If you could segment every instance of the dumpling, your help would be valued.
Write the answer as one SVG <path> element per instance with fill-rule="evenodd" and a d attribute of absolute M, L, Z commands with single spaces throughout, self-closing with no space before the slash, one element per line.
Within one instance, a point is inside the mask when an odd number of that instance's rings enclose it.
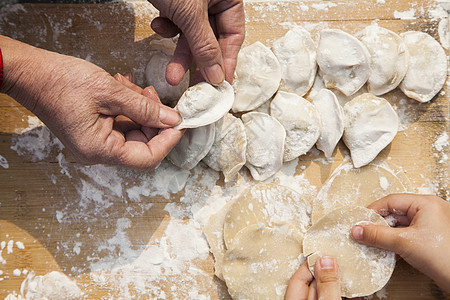
<path fill-rule="evenodd" d="M 414 31 L 402 33 L 401 36 L 406 44 L 410 54 L 409 67 L 405 77 L 400 85 L 400 89 L 409 97 L 421 102 L 425 102 L 429 101 L 442 89 L 447 77 L 447 58 L 444 50 L 438 42 L 432 37 L 426 33 Z"/>
<path fill-rule="evenodd" d="M 286 134 L 285 130 L 281 124 L 273 117 L 264 113 L 254 112 L 250 112 L 245 114 L 241 117 L 244 123 L 247 139 L 246 162 L 246 166 L 250 171 L 255 180 L 263 181 L 272 176 L 281 169 L 283 161 L 284 145 Z"/>
<path fill-rule="evenodd" d="M 145 72 L 146 81 L 148 86 L 153 86 L 162 102 L 163 103 L 172 107 L 174 106 L 183 93 L 189 86 L 189 81 L 190 79 L 189 72 L 186 72 L 180 83 L 176 86 L 169 85 L 165 78 L 166 68 L 172 57 L 176 46 L 174 39 L 159 39 L 151 42 L 150 44 L 151 52 L 149 50 L 150 58 L 146 67 Z"/>
<path fill-rule="evenodd" d="M 281 123 L 286 131 L 286 135 L 283 158 L 284 161 L 291 161 L 299 156 L 307 153 L 314 145 L 320 136 L 321 128 L 321 120 L 319 114 L 314 105 L 302 97 L 296 94 L 280 91 L 275 96 L 271 103 L 271 115 Z"/>
<path fill-rule="evenodd" d="M 205 126 L 187 129 L 183 136 L 167 156 L 168 160 L 172 162 L 175 165 L 186 170 L 189 170 L 195 167 L 209 152 L 214 141 L 215 131 L 215 127 L 213 123 Z"/>
<path fill-rule="evenodd" d="M 367 83 L 368 91 L 375 95 L 382 95 L 396 88 L 403 79 L 408 69 L 409 55 L 408 49 L 400 36 L 389 30 L 376 25 L 370 25 L 357 35 L 367 48 L 371 57 L 371 73 Z"/>
<path fill-rule="evenodd" d="M 377 97 L 372 94 L 367 93 L 353 99 L 344 106 L 345 120 L 345 127 L 343 137 L 344 142 L 350 150 L 353 164 L 356 169 L 368 164 L 393 140 L 398 130 L 399 122 L 398 116 L 389 102 L 382 98 Z"/>
<path fill-rule="evenodd" d="M 271 98 L 275 93 L 279 86 L 281 78 L 281 68 L 277 59 L 271 50 L 259 42 L 257 42 L 240 50 L 238 57 L 233 85 L 235 92 L 235 101 L 232 108 L 233 112 L 240 112 L 253 110 Z"/>
<path fill-rule="evenodd" d="M 317 69 L 316 56 L 316 47 L 309 32 L 300 27 L 295 27 L 286 33 L 286 35 L 274 42 L 272 49 L 280 64 L 281 68 L 281 81 L 279 90 L 290 92 L 303 96 L 309 91 L 313 84 Z"/>
<path fill-rule="evenodd" d="M 344 112 L 337 98 L 333 92 L 327 89 L 322 89 L 312 97 L 312 102 L 319 113 L 322 123 L 321 133 L 316 143 L 316 147 L 324 152 L 326 157 L 330 158 L 337 144 L 343 135 L 344 129 Z"/>
<path fill-rule="evenodd" d="M 247 141 L 245 129 L 243 122 L 239 119 L 228 113 L 221 119 L 215 123 L 215 137 L 214 142 L 208 154 L 204 159 L 204 161 L 208 166 L 217 171 L 222 171 L 225 177 L 225 182 L 227 182 L 234 178 L 246 161 L 246 153 Z"/>
<path fill-rule="evenodd" d="M 370 73 L 370 55 L 366 47 L 357 39 L 351 35 L 341 30 L 335 29 L 327 29 L 321 31 L 321 35 L 317 52 L 317 62 L 319 66 L 321 75 L 324 81 L 326 88 L 336 88 L 347 96 L 354 94 L 365 84 L 369 77 Z"/>
<path fill-rule="evenodd" d="M 230 110 L 234 100 L 234 94 L 232 86 L 228 82 L 224 81 L 220 86 L 214 86 L 206 82 L 202 82 L 187 89 L 178 102 L 175 108 L 178 111 L 182 118 L 182 122 L 176 127 L 177 129 L 201 127 L 216 122 L 221 118 Z"/>

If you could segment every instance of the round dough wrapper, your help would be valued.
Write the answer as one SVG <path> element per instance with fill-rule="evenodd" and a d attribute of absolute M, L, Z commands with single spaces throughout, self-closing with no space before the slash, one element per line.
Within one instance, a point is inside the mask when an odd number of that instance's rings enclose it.
<path fill-rule="evenodd" d="M 208 166 L 217 171 L 222 171 L 225 177 L 225 182 L 229 181 L 235 177 L 246 161 L 246 153 L 247 141 L 245 128 L 241 120 L 228 113 L 221 119 L 215 123 L 215 137 L 214 142 L 209 152 L 204 159 L 204 161 Z"/>
<path fill-rule="evenodd" d="M 290 223 L 298 229 L 301 234 L 305 233 L 310 224 L 310 214 L 311 208 L 309 203 L 303 199 L 301 195 L 287 187 L 270 183 L 259 183 L 246 190 L 240 195 L 237 198 L 226 214 L 224 226 L 224 238 L 226 246 L 230 247 L 237 233 L 242 229 L 252 224 L 263 224 L 270 227 L 277 223 L 284 222 Z"/>
<path fill-rule="evenodd" d="M 224 257 L 223 273 L 228 290 L 233 299 L 283 299 L 290 278 L 304 260 L 301 250 L 302 246 L 302 236 L 300 236 L 293 226 L 286 224 L 273 226 L 275 228 L 270 228 L 253 224 L 241 230 L 227 251 Z"/>
<path fill-rule="evenodd" d="M 308 258 L 308 264 L 313 275 L 316 260 L 321 256 L 326 255 L 330 255 L 335 258 L 339 269 L 339 273 L 341 290 L 341 296 L 350 298 L 371 295 L 384 287 L 389 280 L 393 272 L 395 265 L 395 253 L 385 250 L 360 244 L 351 237 L 351 228 L 357 223 L 366 221 L 381 225 L 388 226 L 387 222 L 378 214 L 374 211 L 363 207 L 354 206 L 356 207 L 342 207 L 332 211 L 317 222 L 307 232 L 303 241 L 303 251 L 304 255 L 310 255 Z"/>
<path fill-rule="evenodd" d="M 235 92 L 235 100 L 232 108 L 233 112 L 239 112 L 250 111 L 258 107 L 271 98 L 275 93 L 279 86 L 281 78 L 281 68 L 277 59 L 271 50 L 259 42 L 241 49 L 238 56 L 233 85 Z"/>
<path fill-rule="evenodd" d="M 425 102 L 429 101 L 442 89 L 447 77 L 447 57 L 444 50 L 436 40 L 428 34 L 416 31 L 411 31 L 400 34 L 406 44 L 410 54 L 409 67 L 405 77 L 400 85 L 400 89 L 409 97 L 421 102 Z"/>
<path fill-rule="evenodd" d="M 377 200 L 392 193 L 405 193 L 410 188 L 408 179 L 401 170 L 394 170 L 388 166 L 370 164 L 361 168 L 354 168 L 351 163 L 347 163 L 338 167 L 319 191 L 313 203 L 313 209 L 310 221 L 314 224 L 322 217 L 334 209 L 339 207 L 352 206 L 361 206 L 365 207 Z"/>

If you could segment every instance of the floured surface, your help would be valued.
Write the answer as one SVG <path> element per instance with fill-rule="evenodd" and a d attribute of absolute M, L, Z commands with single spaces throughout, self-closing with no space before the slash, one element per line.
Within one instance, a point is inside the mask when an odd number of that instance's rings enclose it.
<path fill-rule="evenodd" d="M 0 101 L 0 153 L 8 163 L 8 168 L 0 167 L 0 218 L 8 221 L 7 227 L 2 223 L 0 238 L 6 245 L 1 254 L 6 263 L 0 265 L 0 298 L 12 292 L 20 293 L 20 286 L 27 276 L 24 272 L 35 270 L 36 277 L 57 270 L 72 278 L 88 299 L 145 297 L 156 298 L 194 298 L 229 299 L 226 289 L 214 276 L 213 259 L 201 230 L 208 217 L 254 182 L 245 168 L 230 183 L 224 184 L 222 175 L 201 163 L 190 171 L 181 170 L 164 161 L 156 172 L 139 172 L 104 166 L 81 166 L 75 163 L 69 153 L 44 129 L 38 127 L 40 122 L 14 101 L 1 94 Z M 132 73 L 137 84 L 144 85 L 145 66 L 149 59 L 150 42 L 154 39 L 149 20 L 158 14 L 143 0 L 136 3 L 93 5 L 24 4 L 1 10 L 0 29 L 5 34 L 40 47 L 83 58 L 95 63 L 111 73 Z M 295 25 L 302 25 L 316 41 L 318 31 L 323 28 L 338 28 L 354 34 L 373 22 L 398 33 L 413 30 L 427 31 L 437 40 L 441 13 L 433 1 L 362 1 L 351 0 L 343 2 L 246 2 L 246 46 L 259 40 L 268 46 Z M 401 129 L 390 146 L 379 154 L 379 159 L 400 166 L 411 180 L 412 192 L 435 193 L 446 198 L 448 182 L 448 135 L 446 138 L 449 95 L 446 84 L 444 92 L 428 103 L 422 104 L 408 98 L 397 89 L 384 96 L 399 114 Z M 349 158 L 347 149 L 340 142 L 329 160 L 313 148 L 308 154 L 283 165 L 282 169 L 269 180 L 292 188 L 307 199 L 313 198 L 338 165 Z M 380 297 L 401 299 L 421 295 L 421 299 L 435 299 L 433 295 L 441 293 L 426 276 L 400 261 L 390 282 Z M 400 19 L 393 16 L 400 15 L 412 12 L 413 19 Z M 14 240 L 13 253 L 7 254 L 9 240 Z M 23 242 L 25 249 L 16 248 L 16 241 Z"/>

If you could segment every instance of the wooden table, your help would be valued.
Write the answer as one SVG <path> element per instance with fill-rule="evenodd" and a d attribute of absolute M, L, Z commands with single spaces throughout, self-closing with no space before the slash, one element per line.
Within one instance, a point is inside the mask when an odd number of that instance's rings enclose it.
<path fill-rule="evenodd" d="M 131 281 L 127 295 L 119 281 L 100 280 L 106 274 L 96 271 L 101 269 L 112 276 L 117 268 L 129 265 L 150 245 L 158 245 L 171 220 L 165 208 L 169 202 L 182 209 L 193 208 L 182 201 L 184 190 L 167 197 L 157 196 L 140 197 L 140 201 L 133 200 L 124 188 L 154 179 L 153 174 L 108 167 L 85 168 L 75 163 L 70 154 L 51 143 L 53 139 L 45 140 L 47 131 L 39 128 L 29 131 L 31 123 L 36 121 L 32 114 L 6 95 L 0 95 L 0 153 L 8 162 L 9 168 L 0 167 L 0 241 L 22 241 L 25 249 L 20 249 L 15 245 L 9 255 L 5 246 L 1 254 L 7 263 L 0 265 L 0 298 L 19 289 L 26 274 L 13 275 L 15 269 L 33 271 L 37 275 L 44 275 L 56 269 L 75 279 L 87 298 L 162 298 L 161 290 L 170 299 L 195 298 L 193 291 L 216 298 L 227 298 L 223 285 L 219 280 L 213 278 L 213 260 L 211 256 L 204 259 L 195 259 L 190 265 L 199 269 L 204 275 L 188 274 L 162 275 L 161 280 L 155 280 L 153 285 L 161 287 L 157 291 L 138 287 L 138 279 L 150 275 L 128 272 L 137 278 Z M 89 5 L 28 4 L 4 7 L 0 12 L 0 33 L 36 46 L 89 60 L 112 73 L 132 73 L 138 84 L 144 85 L 143 71 L 148 59 L 149 42 L 156 37 L 150 27 L 150 20 L 158 14 L 151 5 L 141 2 Z M 385 1 L 375 0 L 365 1 L 349 0 L 345 1 L 279 1 L 246 3 L 246 45 L 256 41 L 269 45 L 295 24 L 304 25 L 315 37 L 323 27 L 338 28 L 354 34 L 375 20 L 379 25 L 399 33 L 411 30 L 425 31 L 438 39 L 439 19 L 434 18 L 435 1 Z M 447 83 L 442 93 L 430 102 L 422 104 L 406 98 L 398 89 L 385 97 L 401 111 L 408 127 L 398 134 L 392 144 L 380 154 L 380 158 L 402 168 L 411 182 L 412 192 L 420 192 L 429 189 L 444 198 L 448 198 L 448 161 L 442 162 L 443 151 L 438 151 L 434 143 L 444 132 L 448 132 L 449 92 Z M 449 298 L 431 280 L 400 260 L 386 290 L 387 299 L 442 299 Z M 343 160 L 348 151 L 341 142 L 331 163 L 313 153 L 299 158 L 295 175 L 302 175 L 317 191 L 333 171 Z M 41 133 L 41 138 L 32 141 L 33 153 L 24 153 L 10 148 L 27 136 Z M 42 157 L 37 157 L 37 149 L 41 149 Z M 189 221 L 180 217 L 180 223 Z M 217 183 L 223 185 L 222 178 Z"/>

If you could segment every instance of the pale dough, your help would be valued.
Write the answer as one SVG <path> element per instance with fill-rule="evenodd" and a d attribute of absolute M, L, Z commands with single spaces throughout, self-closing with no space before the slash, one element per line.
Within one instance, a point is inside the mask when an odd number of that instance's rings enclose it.
<path fill-rule="evenodd" d="M 305 256 L 311 255 L 308 258 L 308 264 L 312 273 L 314 274 L 314 266 L 316 261 L 320 256 L 327 255 L 333 256 L 336 260 L 339 270 L 339 274 L 341 290 L 341 296 L 350 298 L 371 295 L 384 287 L 389 280 L 393 272 L 395 265 L 395 253 L 377 248 L 363 245 L 354 240 L 351 236 L 351 230 L 354 225 L 360 222 L 367 221 L 382 225 L 388 226 L 387 222 L 378 214 L 374 211 L 363 207 L 355 206 L 343 207 L 334 210 L 322 218 L 307 231 L 303 243 L 303 252 Z"/>
<path fill-rule="evenodd" d="M 313 203 L 313 209 L 311 217 L 313 225 L 322 217 L 334 209 L 343 206 L 367 206 L 373 202 L 383 197 L 393 193 L 405 193 L 409 187 L 409 183 L 405 175 L 399 170 L 393 170 L 387 166 L 370 164 L 362 168 L 356 169 L 349 163 L 345 163 L 337 168 L 318 193 Z"/>
<path fill-rule="evenodd" d="M 223 273 L 229 292 L 233 299 L 283 299 L 290 278 L 300 265 L 304 259 L 302 252 L 302 237 L 291 225 L 285 224 L 276 225 L 272 228 L 253 224 L 240 231 L 227 251 L 224 257 Z"/>
<path fill-rule="evenodd" d="M 236 234 L 242 229 L 252 224 L 263 224 L 270 227 L 279 222 L 287 222 L 298 228 L 300 233 L 304 233 L 310 225 L 310 205 L 300 194 L 287 187 L 279 185 L 266 183 L 259 183 L 244 191 L 235 201 L 226 214 L 224 226 L 224 238 L 226 246 L 230 247 Z"/>

